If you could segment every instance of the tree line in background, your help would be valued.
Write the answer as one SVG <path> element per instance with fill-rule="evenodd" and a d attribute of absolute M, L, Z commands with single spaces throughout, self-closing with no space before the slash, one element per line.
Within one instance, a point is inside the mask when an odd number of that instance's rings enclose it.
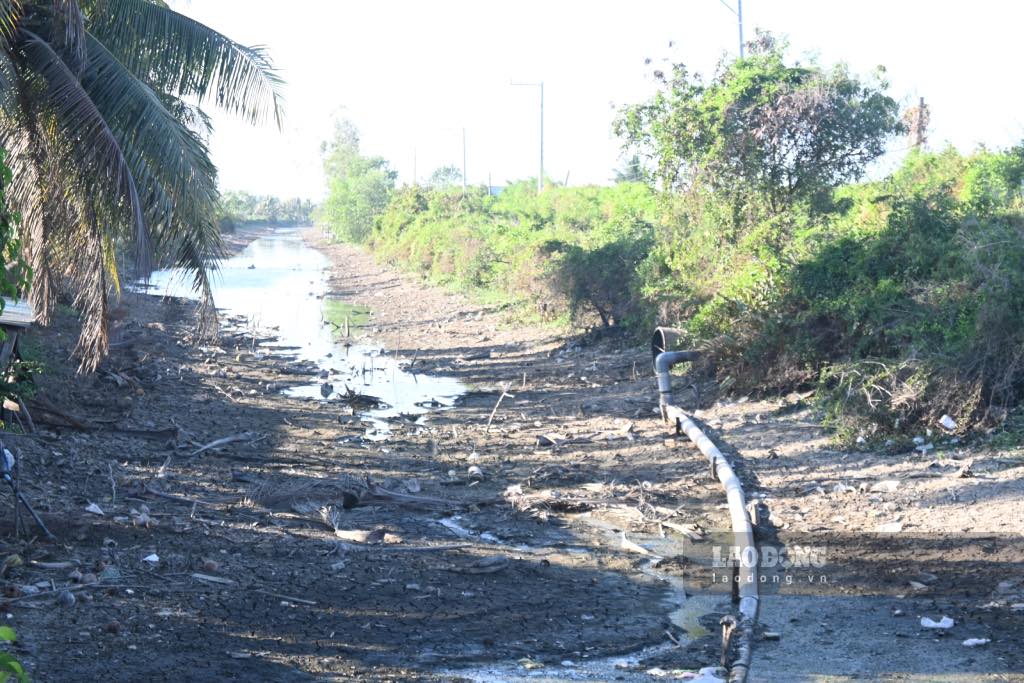
<path fill-rule="evenodd" d="M 267 195 L 255 195 L 240 191 L 230 191 L 222 194 L 220 201 L 220 223 L 223 231 L 230 232 L 237 227 L 256 224 L 289 226 L 311 223 L 315 205 L 312 200 L 299 198 L 283 199 Z"/>
<path fill-rule="evenodd" d="M 356 131 L 347 123 L 324 151 L 330 193 L 317 219 L 338 238 L 367 244 L 381 256 L 440 283 L 513 305 L 521 312 L 550 320 L 646 333 L 655 322 L 683 328 L 688 345 L 706 350 L 721 382 L 743 392 L 815 388 L 824 417 L 844 438 L 896 438 L 950 414 L 961 429 L 1024 424 L 1019 406 L 1024 390 L 1024 147 L 962 155 L 952 148 L 932 153 L 917 145 L 885 179 L 862 182 L 866 170 L 906 128 L 881 70 L 862 78 L 844 67 L 788 62 L 785 45 L 761 32 L 743 60 L 723 61 L 708 79 L 679 64 L 654 74 L 659 89 L 650 100 L 623 108 L 614 126 L 628 160 L 611 187 L 563 187 L 550 182 L 539 195 L 532 180 L 512 184 L 496 197 L 483 187 L 462 188 L 451 182 L 395 188 L 395 176 L 384 159 L 361 156 Z"/>

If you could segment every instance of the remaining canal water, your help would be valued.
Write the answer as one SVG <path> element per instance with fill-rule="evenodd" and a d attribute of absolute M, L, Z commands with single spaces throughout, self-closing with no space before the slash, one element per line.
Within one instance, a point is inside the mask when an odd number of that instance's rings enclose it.
<path fill-rule="evenodd" d="M 385 418 L 401 414 L 413 416 L 449 406 L 466 390 L 462 384 L 451 378 L 415 374 L 405 371 L 396 358 L 363 334 L 372 319 L 372 310 L 328 296 L 329 261 L 322 253 L 308 246 L 301 237 L 301 227 L 277 230 L 252 242 L 240 253 L 222 262 L 214 278 L 215 305 L 230 316 L 244 316 L 255 330 L 266 331 L 278 339 L 266 348 L 292 355 L 298 360 L 312 361 L 329 373 L 328 378 L 288 389 L 289 394 L 323 401 L 322 384 L 329 383 L 335 392 L 325 400 L 336 400 L 348 389 L 380 398 L 385 404 L 366 413 L 374 425 L 370 435 L 381 436 L 387 433 Z M 151 279 L 153 293 L 195 298 L 190 279 L 176 269 L 155 272 Z M 346 317 L 352 332 L 350 339 L 343 337 Z"/>

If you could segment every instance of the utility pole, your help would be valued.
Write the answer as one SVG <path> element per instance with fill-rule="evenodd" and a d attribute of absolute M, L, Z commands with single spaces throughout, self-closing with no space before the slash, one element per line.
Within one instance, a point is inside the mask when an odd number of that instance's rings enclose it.
<path fill-rule="evenodd" d="M 719 0 L 721 4 L 727 8 L 731 12 L 736 15 L 738 20 L 739 42 L 739 55 L 740 59 L 744 59 L 745 53 L 743 30 L 742 0 L 737 0 L 737 8 L 733 9 L 725 0 Z"/>
<path fill-rule="evenodd" d="M 737 11 L 739 35 L 739 51 L 740 59 L 744 59 L 744 47 L 743 24 L 742 0 L 737 0 Z"/>
<path fill-rule="evenodd" d="M 540 140 L 539 163 L 539 172 L 537 180 L 537 191 L 539 195 L 542 192 L 544 179 L 544 81 L 534 83 L 522 83 L 512 82 L 511 85 L 516 86 L 524 86 L 539 87 L 540 95 Z"/>

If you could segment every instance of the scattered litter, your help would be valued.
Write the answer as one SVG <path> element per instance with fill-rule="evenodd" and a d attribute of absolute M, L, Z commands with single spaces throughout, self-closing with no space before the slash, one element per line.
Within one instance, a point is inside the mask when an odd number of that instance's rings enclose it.
<path fill-rule="evenodd" d="M 926 455 L 929 451 L 934 450 L 934 445 L 931 443 L 926 443 L 919 445 L 914 449 Z"/>
<path fill-rule="evenodd" d="M 159 556 L 155 553 L 153 553 L 143 558 L 142 557 L 142 561 L 154 564 L 158 563 L 160 560 Z"/>
<path fill-rule="evenodd" d="M 544 434 L 537 437 L 536 444 L 539 447 L 558 447 L 567 440 L 565 436 L 557 433 L 547 433 L 549 434 Z"/>
<path fill-rule="evenodd" d="M 939 419 L 939 424 L 945 429 L 951 431 L 955 430 L 957 427 L 957 422 L 950 416 L 945 414 Z"/>
<path fill-rule="evenodd" d="M 727 674 L 721 667 L 703 667 L 696 673 L 683 674 L 679 679 L 688 681 L 691 683 L 725 683 Z"/>
<path fill-rule="evenodd" d="M 444 518 L 436 521 L 446 528 L 459 538 L 468 538 L 474 535 L 472 532 L 458 524 L 455 518 Z"/>
<path fill-rule="evenodd" d="M 941 620 L 937 622 L 927 617 L 922 617 L 920 623 L 922 628 L 937 629 L 947 629 L 951 628 L 955 625 L 955 621 L 947 616 L 943 616 Z"/>
<path fill-rule="evenodd" d="M 685 536 L 690 540 L 695 541 L 701 540 L 705 534 L 704 530 L 696 524 L 680 524 L 667 521 L 660 521 L 661 526 L 665 527 Z"/>
<path fill-rule="evenodd" d="M 359 543 L 375 544 L 384 542 L 387 534 L 385 528 L 379 527 L 368 531 L 366 530 L 355 530 L 335 529 L 335 535 L 342 539 Z"/>
<path fill-rule="evenodd" d="M 991 642 L 991 639 L 987 638 L 970 638 L 963 641 L 962 645 L 966 647 L 976 647 L 980 646 L 985 645 Z"/>
<path fill-rule="evenodd" d="M 113 566 L 107 566 L 99 573 L 98 577 L 100 581 L 117 581 L 121 579 L 122 575 L 119 569 Z"/>
<path fill-rule="evenodd" d="M 832 489 L 832 493 L 839 494 L 854 492 L 856 491 L 855 487 L 841 483 L 836 483 Z"/>
<path fill-rule="evenodd" d="M 772 631 L 765 631 L 763 634 L 763 639 L 767 641 L 777 641 L 781 640 L 781 633 Z"/>
<path fill-rule="evenodd" d="M 100 516 L 104 516 L 104 512 L 102 510 L 97 504 L 93 503 L 89 503 L 89 505 L 85 509 L 86 512 Z"/>
<path fill-rule="evenodd" d="M 643 547 L 627 539 L 625 532 L 621 532 L 621 538 L 620 547 L 624 550 L 644 555 L 651 555 L 650 551 Z"/>
<path fill-rule="evenodd" d="M 521 658 L 523 659 L 518 660 L 518 664 L 523 668 L 529 670 L 543 668 L 544 664 L 531 659 L 527 657 Z"/>
<path fill-rule="evenodd" d="M 467 470 L 467 474 L 471 477 L 479 479 L 482 479 L 484 475 L 482 469 L 476 465 L 471 465 Z"/>
<path fill-rule="evenodd" d="M 915 436 L 912 440 L 915 445 L 920 446 L 924 444 L 926 440 L 924 437 L 920 436 Z"/>
<path fill-rule="evenodd" d="M 421 486 L 418 480 L 414 478 L 403 481 L 408 492 L 413 494 L 417 493 L 421 491 Z"/>

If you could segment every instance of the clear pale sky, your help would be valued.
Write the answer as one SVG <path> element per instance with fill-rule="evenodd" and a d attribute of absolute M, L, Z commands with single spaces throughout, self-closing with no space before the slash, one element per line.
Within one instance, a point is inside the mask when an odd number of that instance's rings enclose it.
<path fill-rule="evenodd" d="M 735 0 L 633 0 L 629 2 L 445 0 L 174 0 L 173 7 L 245 44 L 266 45 L 286 82 L 286 119 L 283 133 L 270 125 L 254 129 L 223 114 L 215 115 L 216 130 L 210 146 L 225 190 L 317 198 L 325 193 L 318 146 L 331 133 L 333 116 L 341 110 L 362 132 L 364 153 L 383 156 L 400 172 L 399 182 L 411 182 L 414 169 L 421 180 L 440 165 L 462 163 L 462 127 L 466 129 L 469 182 L 494 184 L 537 175 L 538 162 L 538 88 L 512 87 L 510 81 L 545 81 L 545 170 L 548 177 L 573 184 L 607 182 L 619 163 L 619 145 L 610 132 L 615 107 L 643 100 L 654 91 L 649 72 L 666 56 L 707 74 L 723 53 L 737 52 L 737 18 L 722 2 L 735 6 Z M 1024 21 L 1024 3 L 990 0 L 968 2 L 788 0 L 744 0 L 745 35 L 760 27 L 788 37 L 793 57 L 814 55 L 826 64 L 844 60 L 858 74 L 886 65 L 894 96 L 906 105 L 923 95 L 932 108 L 931 147 L 950 143 L 967 152 L 979 144 L 1002 148 L 1024 139 L 1024 88 L 1020 88 L 1020 34 Z"/>

